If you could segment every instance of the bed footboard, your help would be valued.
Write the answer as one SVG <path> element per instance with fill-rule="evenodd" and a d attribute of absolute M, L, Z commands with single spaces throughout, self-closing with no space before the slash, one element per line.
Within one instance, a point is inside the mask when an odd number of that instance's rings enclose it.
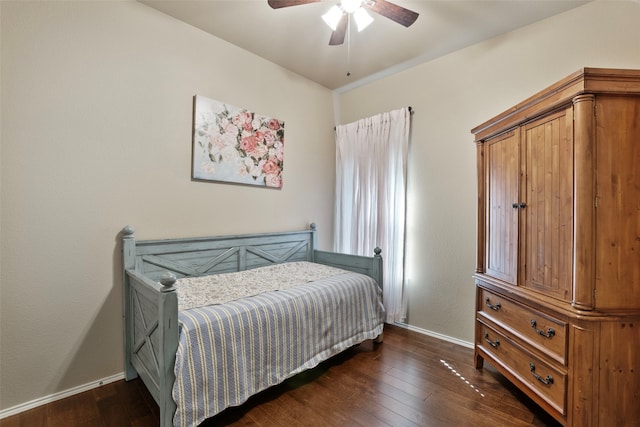
<path fill-rule="evenodd" d="M 353 255 L 333 252 L 314 250 L 314 262 L 331 266 L 367 275 L 375 280 L 382 290 L 383 284 L 383 261 L 380 247 L 374 248 L 374 256 L 372 257 Z M 383 343 L 383 332 L 373 341 L 377 344 Z"/>
<path fill-rule="evenodd" d="M 373 257 L 346 254 L 340 253 L 315 250 L 313 262 L 324 264 L 367 275 L 373 278 L 381 289 L 383 286 L 383 272 L 381 250 L 380 248 L 375 248 Z"/>

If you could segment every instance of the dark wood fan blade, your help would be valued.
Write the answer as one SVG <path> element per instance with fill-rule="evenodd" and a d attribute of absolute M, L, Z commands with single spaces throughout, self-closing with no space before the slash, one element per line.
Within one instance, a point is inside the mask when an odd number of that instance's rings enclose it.
<path fill-rule="evenodd" d="M 408 27 L 414 23 L 418 17 L 419 14 L 413 11 L 384 0 L 375 0 L 371 1 L 365 1 L 364 6 L 375 12 L 396 22 L 406 27 Z"/>
<path fill-rule="evenodd" d="M 268 3 L 271 8 L 276 9 L 287 7 L 300 5 L 317 2 L 322 0 L 268 0 Z"/>
<path fill-rule="evenodd" d="M 344 43 L 345 37 L 347 30 L 348 18 L 347 14 L 343 14 L 343 15 L 337 26 L 335 31 L 333 31 L 328 45 L 340 45 Z"/>

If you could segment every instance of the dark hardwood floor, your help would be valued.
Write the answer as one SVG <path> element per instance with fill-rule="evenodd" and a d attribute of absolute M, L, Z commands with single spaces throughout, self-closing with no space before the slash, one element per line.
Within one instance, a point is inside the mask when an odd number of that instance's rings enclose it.
<path fill-rule="evenodd" d="M 508 427 L 527 426 L 555 426 L 559 425 L 486 363 L 483 370 L 478 371 L 473 368 L 473 350 L 398 327 L 386 325 L 383 344 L 363 343 L 324 363 L 252 398 L 242 406 L 229 409 L 204 423 L 202 427 L 223 426 L 393 426 L 469 426 Z M 129 382 L 120 381 L 1 420 L 0 427 L 114 426 L 155 427 L 159 426 L 158 407 L 139 379 Z"/>

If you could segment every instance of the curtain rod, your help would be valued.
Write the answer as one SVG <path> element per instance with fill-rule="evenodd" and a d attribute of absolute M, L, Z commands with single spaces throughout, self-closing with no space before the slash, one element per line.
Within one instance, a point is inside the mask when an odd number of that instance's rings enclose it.
<path fill-rule="evenodd" d="M 410 106 L 407 107 L 410 114 L 414 113 L 413 112 L 413 108 Z M 334 130 L 335 132 L 336 128 L 334 125 Z"/>

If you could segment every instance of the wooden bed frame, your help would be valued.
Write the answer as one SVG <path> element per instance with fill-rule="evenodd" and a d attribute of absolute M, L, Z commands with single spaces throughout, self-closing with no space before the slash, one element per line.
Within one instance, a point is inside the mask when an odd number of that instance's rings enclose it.
<path fill-rule="evenodd" d="M 172 397 L 172 390 L 174 382 L 174 367 L 179 338 L 177 294 L 173 285 L 177 278 L 241 271 L 248 269 L 285 262 L 306 261 L 329 265 L 369 275 L 382 287 L 382 263 L 381 250 L 376 248 L 374 257 L 356 256 L 316 250 L 316 224 L 311 224 L 309 230 L 288 232 L 161 240 L 136 241 L 133 228 L 129 225 L 122 230 L 123 254 L 125 379 L 130 380 L 140 377 L 159 406 L 162 427 L 172 426 L 176 405 Z"/>

